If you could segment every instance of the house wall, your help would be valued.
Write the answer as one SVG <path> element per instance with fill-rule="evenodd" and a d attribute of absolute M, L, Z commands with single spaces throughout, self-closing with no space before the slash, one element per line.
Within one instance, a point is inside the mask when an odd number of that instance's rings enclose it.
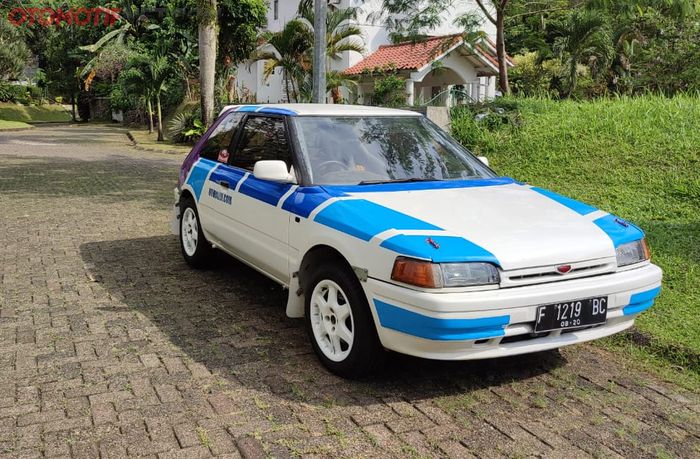
<path fill-rule="evenodd" d="M 362 10 L 357 22 L 362 32 L 364 43 L 367 50 L 365 56 L 352 52 L 347 52 L 338 60 L 330 61 L 330 69 L 341 71 L 359 62 L 366 56 L 377 50 L 382 45 L 390 43 L 389 34 L 385 22 L 378 13 L 382 11 L 382 0 L 331 0 L 330 4 L 339 8 L 358 7 Z M 280 69 L 267 80 L 263 80 L 263 62 L 251 64 L 247 62 L 238 66 L 237 84 L 239 92 L 245 87 L 252 93 L 256 94 L 258 102 L 278 103 L 286 101 L 283 82 Z M 274 18 L 274 8 L 275 0 L 269 0 L 269 4 L 267 18 L 268 22 L 267 29 L 274 32 L 281 30 L 287 22 L 296 16 L 299 0 L 278 0 L 278 17 Z M 474 0 L 456 0 L 453 8 L 445 12 L 441 26 L 431 32 L 435 35 L 443 35 L 462 32 L 460 28 L 456 27 L 453 22 L 456 17 L 466 11 L 474 11 L 480 14 L 479 7 Z M 483 28 L 488 35 L 495 36 L 495 29 L 491 23 L 484 21 Z"/>

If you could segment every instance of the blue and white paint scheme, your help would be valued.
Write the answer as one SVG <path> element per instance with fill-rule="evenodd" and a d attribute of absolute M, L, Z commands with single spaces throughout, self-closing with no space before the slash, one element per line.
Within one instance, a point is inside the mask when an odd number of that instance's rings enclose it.
<path fill-rule="evenodd" d="M 249 171 L 195 157 L 183 183 L 175 191 L 177 201 L 182 193 L 189 193 L 196 200 L 204 233 L 210 242 L 289 288 L 288 316 L 303 316 L 303 293 L 299 295 L 298 272 L 306 254 L 317 246 L 328 246 L 343 256 L 350 266 L 367 274 L 361 283 L 368 300 L 381 343 L 385 348 L 421 357 L 441 359 L 468 359 L 498 357 L 550 349 L 611 335 L 632 326 L 636 315 L 651 307 L 661 288 L 662 271 L 647 260 L 631 266 L 617 267 L 616 250 L 620 245 L 642 239 L 645 235 L 638 227 L 606 212 L 564 196 L 505 177 L 477 180 L 381 184 L 360 186 L 304 186 L 260 180 Z M 499 286 L 428 289 L 402 284 L 391 280 L 391 270 L 398 255 L 439 263 L 484 262 L 495 264 L 501 276 Z M 536 310 L 541 305 L 602 296 L 608 297 L 607 321 L 602 325 L 565 332 L 553 331 L 542 337 L 533 336 Z M 234 106 L 223 109 L 286 116 L 352 115 L 379 116 L 422 116 L 412 112 L 377 108 L 324 105 L 283 104 Z M 555 272 L 559 265 L 569 265 L 572 269 L 565 274 Z"/>

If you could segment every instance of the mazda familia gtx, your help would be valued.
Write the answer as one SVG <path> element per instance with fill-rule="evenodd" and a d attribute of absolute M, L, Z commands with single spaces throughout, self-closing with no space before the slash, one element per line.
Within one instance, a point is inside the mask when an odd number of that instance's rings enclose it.
<path fill-rule="evenodd" d="M 414 112 L 362 106 L 285 104 L 227 106 L 183 163 L 175 193 L 173 231 L 180 236 L 183 257 L 192 267 L 204 267 L 215 248 L 234 256 L 288 289 L 287 316 L 304 318 L 311 343 L 322 364 L 337 374 L 353 378 L 379 367 L 387 349 L 424 358 L 451 360 L 491 358 L 546 350 L 611 335 L 632 326 L 637 315 L 651 306 L 660 289 L 662 271 L 651 263 L 643 232 L 630 222 L 567 197 L 499 175 L 422 115 Z"/>

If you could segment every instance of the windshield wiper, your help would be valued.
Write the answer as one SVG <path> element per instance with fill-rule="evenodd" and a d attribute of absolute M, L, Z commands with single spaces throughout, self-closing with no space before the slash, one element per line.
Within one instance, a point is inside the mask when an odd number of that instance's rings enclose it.
<path fill-rule="evenodd" d="M 442 181 L 442 179 L 412 177 L 412 178 L 397 179 L 385 180 L 372 180 L 362 181 L 357 184 L 359 185 L 371 185 L 376 184 L 399 183 L 421 182 L 432 181 Z"/>

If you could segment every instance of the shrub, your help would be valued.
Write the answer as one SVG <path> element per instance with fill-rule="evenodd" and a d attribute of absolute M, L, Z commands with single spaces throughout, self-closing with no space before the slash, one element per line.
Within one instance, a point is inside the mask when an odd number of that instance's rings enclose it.
<path fill-rule="evenodd" d="M 386 107 L 398 107 L 406 105 L 407 97 L 405 89 L 405 79 L 394 74 L 390 74 L 374 80 L 374 93 L 372 99 L 373 105 L 385 106 Z"/>
<path fill-rule="evenodd" d="M 186 109 L 181 112 L 176 114 L 168 124 L 168 135 L 173 142 L 180 143 L 194 143 L 205 133 L 206 127 L 201 120 L 201 112 L 199 107 Z"/>

